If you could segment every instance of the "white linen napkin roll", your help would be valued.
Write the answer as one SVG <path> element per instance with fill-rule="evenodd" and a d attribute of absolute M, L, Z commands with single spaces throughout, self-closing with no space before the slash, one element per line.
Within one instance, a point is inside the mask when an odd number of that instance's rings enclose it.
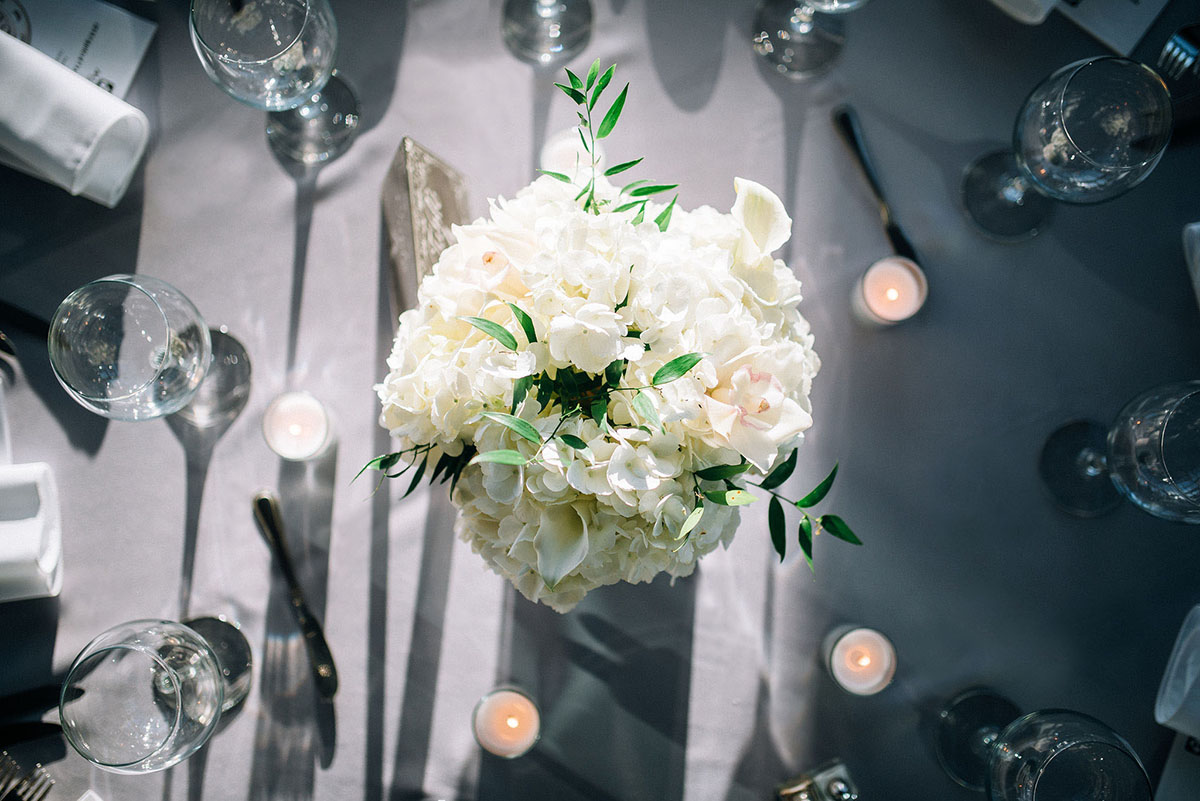
<path fill-rule="evenodd" d="M 1200 604 L 1189 612 L 1182 625 L 1163 677 L 1155 703 L 1155 718 L 1158 723 L 1181 733 L 1200 738 Z"/>
<path fill-rule="evenodd" d="M 125 193 L 148 142 L 149 122 L 142 112 L 15 37 L 0 32 L 0 162 L 63 188 L 73 195 L 81 195 L 111 208 L 117 204 Z"/>

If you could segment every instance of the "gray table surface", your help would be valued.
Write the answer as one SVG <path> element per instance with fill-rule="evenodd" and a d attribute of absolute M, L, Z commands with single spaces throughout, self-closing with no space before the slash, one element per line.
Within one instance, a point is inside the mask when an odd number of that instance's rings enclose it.
<path fill-rule="evenodd" d="M 511 58 L 499 39 L 499 2 L 334 0 L 341 31 L 340 68 L 361 93 L 364 131 L 351 150 L 308 182 L 294 180 L 267 152 L 262 114 L 233 102 L 204 77 L 187 39 L 185 2 L 130 2 L 130 9 L 158 19 L 159 29 L 130 97 L 153 121 L 153 143 L 128 198 L 111 212 L 14 173 L 0 175 L 0 298 L 47 317 L 71 289 L 102 274 L 137 271 L 170 280 L 247 345 L 255 379 L 248 408 L 215 447 L 207 473 L 164 423 L 110 424 L 74 406 L 52 380 L 41 341 L 13 330 L 23 367 L 6 393 L 16 462 L 48 461 L 61 489 L 66 579 L 60 599 L 0 606 L 0 694 L 53 680 L 92 636 L 124 619 L 179 616 L 181 576 L 194 549 L 193 613 L 221 613 L 240 621 L 256 654 L 251 698 L 201 755 L 166 775 L 107 775 L 47 742 L 24 746 L 22 757 L 52 759 L 53 801 L 73 801 L 90 785 L 105 799 L 200 799 L 766 799 L 776 782 L 837 755 L 847 762 L 865 800 L 970 799 L 939 771 L 926 728 L 931 708 L 961 687 L 984 682 L 1028 709 L 1063 706 L 1095 715 L 1126 735 L 1156 773 L 1172 734 L 1153 722 L 1152 701 L 1179 623 L 1200 597 L 1200 533 L 1123 508 L 1100 520 L 1075 520 L 1053 508 L 1034 469 L 1043 438 L 1063 420 L 1112 417 L 1126 400 L 1153 385 L 1200 375 L 1197 307 L 1182 259 L 1180 228 L 1200 218 L 1200 146 L 1181 134 L 1145 184 L 1107 205 L 1060 208 L 1049 232 L 1026 245 L 997 245 L 975 234 L 957 209 L 957 178 L 973 155 L 1006 142 L 1024 94 L 1053 69 L 1104 49 L 1057 14 L 1040 27 L 1020 27 L 983 0 L 876 0 L 848 17 L 848 47 L 838 68 L 820 81 L 793 85 L 766 71 L 747 46 L 751 1 L 596 0 L 596 33 L 573 67 L 612 60 L 632 87 L 623 120 L 608 145 L 613 160 L 645 156 L 645 174 L 679 181 L 681 205 L 730 207 L 734 175 L 775 188 L 795 219 L 787 257 L 801 279 L 823 366 L 814 389 L 815 419 L 793 488 L 815 483 L 836 459 L 843 468 L 831 500 L 867 543 L 860 549 L 821 538 L 815 578 L 794 556 L 776 565 L 761 510 L 750 510 L 731 549 L 710 555 L 692 579 L 600 589 L 566 617 L 519 599 L 451 534 L 451 510 L 436 492 L 408 497 L 350 478 L 388 444 L 371 386 L 382 377 L 394 319 L 379 205 L 381 180 L 402 136 L 411 136 L 469 176 L 473 210 L 529 181 L 541 141 L 573 120 L 547 75 Z M 855 280 L 887 247 L 868 191 L 828 122 L 831 107 L 853 102 L 898 215 L 927 264 L 931 297 L 918 318 L 886 331 L 854 323 L 848 299 Z M 317 705 L 283 586 L 251 521 L 250 497 L 263 487 L 279 491 L 308 586 L 337 659 L 343 685 L 333 705 Z M 901 661 L 894 686 L 869 699 L 842 694 L 818 665 L 818 642 L 833 625 L 869 624 L 893 638 Z M 526 686 L 543 707 L 543 739 L 528 757 L 509 762 L 479 756 L 467 723 L 476 697 L 505 681 Z M 265 447 L 258 425 L 269 399 L 288 386 L 309 389 L 334 412 L 338 447 L 312 465 L 283 464 Z M 1135 54 L 1147 60 L 1197 5 L 1175 0 Z"/>

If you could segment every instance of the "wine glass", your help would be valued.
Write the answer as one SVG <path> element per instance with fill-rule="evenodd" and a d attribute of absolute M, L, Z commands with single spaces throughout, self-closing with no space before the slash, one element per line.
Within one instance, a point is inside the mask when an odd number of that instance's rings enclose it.
<path fill-rule="evenodd" d="M 1042 231 L 1053 209 L 1053 201 L 1085 205 L 1111 199 L 1131 189 L 1147 177 L 1159 161 L 1169 141 L 1173 123 L 1172 103 L 1166 85 L 1152 69 L 1129 59 L 1107 56 L 1083 59 L 1057 70 L 1031 92 L 1015 121 L 1012 149 L 985 154 L 965 169 L 961 199 L 969 217 L 983 233 L 1003 241 L 1022 241 Z"/>
<path fill-rule="evenodd" d="M 1095 421 L 1074 421 L 1057 429 L 1045 442 L 1039 464 L 1040 475 L 1056 501 L 1067 511 L 1087 518 L 1113 510 L 1123 496 L 1151 515 L 1171 521 L 1200 524 L 1200 379 L 1155 387 L 1131 400 L 1108 428 Z"/>
<path fill-rule="evenodd" d="M 338 25 L 326 0 L 192 0 L 190 18 L 191 39 L 207 75 L 230 95 L 248 105 L 268 111 L 267 139 L 274 152 L 283 160 L 308 165 L 326 162 L 347 150 L 359 125 L 359 104 L 353 91 L 334 69 Z"/>
<path fill-rule="evenodd" d="M 589 41 L 593 22 L 593 11 L 591 0 L 505 0 L 502 11 L 501 31 L 506 46 L 518 59 L 544 67 L 568 61 L 584 49 Z"/>
<path fill-rule="evenodd" d="M 180 410 L 194 397 L 208 369 L 211 355 L 211 335 L 195 306 L 178 290 L 163 281 L 148 276 L 112 275 L 89 283 L 71 293 L 59 306 L 50 324 L 48 343 L 51 366 L 62 387 L 81 405 L 102 416 L 125 421 L 139 421 L 163 416 Z"/>
<path fill-rule="evenodd" d="M 939 761 L 954 781 L 969 789 L 986 792 L 991 801 L 1151 801 L 1151 787 L 1145 769 L 1131 746 L 1118 734 L 1098 720 L 1081 713 L 1052 709 L 1022 715 L 1012 702 L 988 690 L 974 687 L 952 700 L 940 714 L 936 744 Z"/>
<path fill-rule="evenodd" d="M 208 642 L 193 629 L 178 623 L 160 620 L 139 620 L 115 626 L 92 640 L 75 659 L 62 686 L 59 713 L 63 733 L 73 748 L 94 765 L 112 772 L 132 774 L 148 773 L 173 766 L 200 749 L 214 732 L 225 705 L 225 689 L 220 662 Z"/>
<path fill-rule="evenodd" d="M 833 64 L 842 50 L 845 39 L 841 14 L 851 11 L 865 4 L 868 0 L 762 0 L 758 6 L 753 27 L 753 46 L 756 52 L 770 63 L 777 72 L 795 80 L 802 80 L 816 76 L 828 70 Z"/>

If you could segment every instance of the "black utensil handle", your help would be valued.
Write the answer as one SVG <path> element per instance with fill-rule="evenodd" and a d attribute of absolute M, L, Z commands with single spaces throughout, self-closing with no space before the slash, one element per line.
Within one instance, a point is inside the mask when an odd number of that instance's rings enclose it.
<path fill-rule="evenodd" d="M 833 110 L 831 114 L 835 129 L 846 144 L 855 158 L 874 195 L 877 200 L 886 219 L 890 218 L 890 208 L 885 198 L 878 176 L 867 152 L 856 115 L 849 105 L 840 105 Z"/>
<path fill-rule="evenodd" d="M 308 607 L 294 569 L 284 533 L 282 518 L 277 499 L 269 492 L 261 492 L 254 498 L 253 509 L 256 523 L 271 549 L 288 586 L 291 607 L 309 654 L 313 675 L 319 694 L 326 699 L 332 698 L 338 689 L 338 678 L 331 651 L 319 622 Z"/>

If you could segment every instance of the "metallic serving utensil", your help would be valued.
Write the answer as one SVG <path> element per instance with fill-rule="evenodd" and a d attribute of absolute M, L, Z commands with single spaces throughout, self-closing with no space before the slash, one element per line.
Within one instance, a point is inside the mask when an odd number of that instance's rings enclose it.
<path fill-rule="evenodd" d="M 1172 80 L 1178 80 L 1190 69 L 1197 68 L 1197 57 L 1200 53 L 1200 24 L 1193 23 L 1182 27 L 1174 33 L 1164 45 L 1160 53 L 1157 65 L 1164 75 Z"/>
<path fill-rule="evenodd" d="M 260 531 L 270 548 L 288 586 L 291 607 L 307 648 L 318 693 L 325 699 L 332 699 L 338 688 L 338 678 L 332 655 L 319 622 L 309 609 L 298 580 L 286 542 L 282 517 L 277 500 L 273 494 L 264 491 L 255 496 L 253 503 L 254 517 Z"/>
<path fill-rule="evenodd" d="M 883 226 L 895 253 L 919 265 L 920 261 L 913 246 L 896 221 L 891 208 L 885 197 L 877 174 L 868 156 L 856 115 L 850 105 L 840 105 L 832 111 L 832 120 L 835 129 L 852 153 L 878 203 Z"/>

